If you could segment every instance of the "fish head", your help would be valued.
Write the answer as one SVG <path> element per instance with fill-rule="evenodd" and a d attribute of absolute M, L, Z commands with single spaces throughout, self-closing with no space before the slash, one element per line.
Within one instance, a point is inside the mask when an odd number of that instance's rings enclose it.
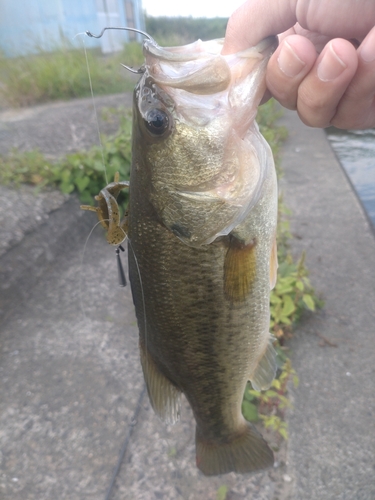
<path fill-rule="evenodd" d="M 135 90 L 134 97 L 133 142 L 133 163 L 139 172 L 148 202 L 152 204 L 161 223 L 188 245 L 197 246 L 210 243 L 220 236 L 227 234 L 242 221 L 259 199 L 263 182 L 269 167 L 262 139 L 255 123 L 257 108 L 266 88 L 265 73 L 268 60 L 277 45 L 276 37 L 269 37 L 256 46 L 233 55 L 221 55 L 223 40 L 203 42 L 199 40 L 187 46 L 162 48 L 149 39 L 144 42 L 145 70 Z"/>

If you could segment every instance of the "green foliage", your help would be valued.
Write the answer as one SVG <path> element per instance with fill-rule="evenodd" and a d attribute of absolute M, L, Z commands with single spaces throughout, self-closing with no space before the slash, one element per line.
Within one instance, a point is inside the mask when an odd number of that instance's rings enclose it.
<path fill-rule="evenodd" d="M 94 198 L 107 183 L 113 181 L 114 175 L 118 170 L 121 180 L 129 179 L 131 159 L 131 122 L 129 112 L 123 111 L 119 130 L 113 137 L 102 137 L 102 147 L 95 146 L 88 151 L 70 154 L 56 163 L 49 162 L 39 151 L 24 153 L 13 151 L 9 157 L 0 159 L 0 183 L 16 186 L 22 183 L 32 184 L 40 188 L 49 185 L 58 187 L 63 193 L 68 194 L 74 191 L 78 192 L 83 203 L 94 204 Z M 125 192 L 121 195 L 126 198 L 127 194 Z"/>
<path fill-rule="evenodd" d="M 277 281 L 275 287 L 271 292 L 270 301 L 271 323 L 271 330 L 282 345 L 285 339 L 291 336 L 294 325 L 298 322 L 305 311 L 310 311 L 314 312 L 317 308 L 322 307 L 323 303 L 316 295 L 308 277 L 308 273 L 305 263 L 305 252 L 296 263 L 289 252 L 289 241 L 291 237 L 289 222 L 287 218 L 290 212 L 284 205 L 282 198 L 279 199 L 278 229 L 277 242 L 278 240 L 278 258 L 279 264 Z"/>
<path fill-rule="evenodd" d="M 93 197 L 98 194 L 105 185 L 113 181 L 115 173 L 118 172 L 121 180 L 129 179 L 131 159 L 131 122 L 129 114 L 123 116 L 119 130 L 115 135 L 110 138 L 104 137 L 102 141 L 102 147 L 93 147 L 89 152 L 80 152 L 68 155 L 54 167 L 57 176 L 55 180 L 57 184 L 63 192 L 68 194 L 74 191 L 79 193 L 81 201 L 88 204 L 93 203 Z M 127 193 L 121 194 L 126 197 Z"/>
<path fill-rule="evenodd" d="M 218 488 L 216 496 L 216 500 L 226 500 L 227 498 L 228 491 L 228 487 L 226 485 L 222 485 Z"/>
<path fill-rule="evenodd" d="M 206 40 L 210 40 L 224 37 L 227 23 L 227 18 L 204 18 L 182 17 L 154 17 L 146 16 L 145 20 L 146 24 L 146 30 L 159 44 L 164 46 L 179 45 L 189 43 L 199 39 Z"/>
<path fill-rule="evenodd" d="M 278 279 L 275 287 L 272 291 L 270 300 L 271 304 L 271 328 L 277 337 L 285 334 L 284 330 L 289 331 L 292 325 L 297 322 L 304 310 L 314 311 L 319 303 L 317 298 L 314 293 L 307 275 L 307 271 L 304 264 L 305 254 L 303 253 L 299 261 L 294 263 L 291 256 L 287 255 L 286 259 L 280 263 L 278 271 Z"/>
<path fill-rule="evenodd" d="M 0 57 L 0 70 L 1 78 L 0 93 L 8 105 L 16 107 L 33 105 L 39 103 L 59 99 L 67 99 L 87 96 L 91 93 L 85 55 L 82 45 L 74 45 L 63 37 L 59 42 L 55 43 L 52 51 L 46 51 L 39 47 L 36 54 L 9 59 L 4 57 Z M 120 63 L 137 66 L 141 64 L 143 59 L 141 46 L 137 43 L 133 42 L 124 45 L 124 50 L 111 56 L 103 57 L 97 49 L 87 49 L 87 56 L 92 84 L 95 95 L 116 93 L 133 90 L 134 82 L 127 71 L 121 67 Z"/>
<path fill-rule="evenodd" d="M 283 420 L 285 408 L 293 408 L 287 397 L 287 385 L 289 380 L 292 380 L 295 387 L 297 387 L 299 382 L 295 371 L 292 367 L 290 360 L 286 358 L 284 353 L 278 348 L 280 356 L 284 361 L 281 371 L 278 377 L 273 380 L 270 389 L 262 392 L 252 389 L 250 382 L 245 391 L 242 406 L 243 415 L 248 421 L 255 422 L 261 420 L 266 428 L 270 428 L 279 434 L 283 439 L 288 439 L 287 423 Z"/>
<path fill-rule="evenodd" d="M 16 187 L 23 183 L 41 187 L 54 184 L 54 176 L 52 163 L 48 161 L 42 153 L 36 150 L 29 152 L 20 152 L 15 149 L 6 157 L 0 157 L 0 184 L 5 185 L 11 184 Z"/>
<path fill-rule="evenodd" d="M 287 137 L 288 133 L 286 128 L 282 126 L 276 126 L 276 120 L 282 116 L 282 110 L 280 106 L 274 99 L 271 99 L 258 108 L 256 120 L 258 124 L 260 131 L 267 141 L 271 148 L 273 153 L 275 163 L 279 176 L 282 174 L 278 166 L 280 159 L 280 147 Z"/>

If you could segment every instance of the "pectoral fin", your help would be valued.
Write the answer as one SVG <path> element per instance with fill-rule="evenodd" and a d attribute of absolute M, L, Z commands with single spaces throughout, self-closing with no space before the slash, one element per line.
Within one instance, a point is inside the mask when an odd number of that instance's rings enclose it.
<path fill-rule="evenodd" d="M 259 361 L 257 366 L 254 372 L 249 378 L 251 382 L 254 389 L 258 391 L 265 390 L 269 388 L 276 374 L 277 369 L 276 356 L 276 352 L 272 345 L 272 341 L 270 340 L 267 346 L 267 348 L 264 354 Z"/>
<path fill-rule="evenodd" d="M 179 420 L 180 412 L 180 392 L 160 371 L 145 348 L 141 344 L 140 349 L 140 353 L 141 363 L 145 380 L 150 401 L 155 412 L 164 423 L 173 424 Z"/>
<path fill-rule="evenodd" d="M 256 245 L 255 241 L 245 245 L 235 238 L 233 236 L 225 258 L 224 267 L 224 288 L 226 296 L 233 302 L 241 302 L 247 297 L 250 291 L 256 275 L 256 253 L 255 249 Z"/>

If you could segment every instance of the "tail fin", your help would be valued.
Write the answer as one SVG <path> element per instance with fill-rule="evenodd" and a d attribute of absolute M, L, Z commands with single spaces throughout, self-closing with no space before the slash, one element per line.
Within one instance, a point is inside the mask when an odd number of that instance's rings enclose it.
<path fill-rule="evenodd" d="M 273 452 L 263 438 L 251 424 L 247 423 L 243 432 L 227 442 L 208 442 L 198 428 L 196 431 L 196 455 L 197 467 L 207 476 L 219 475 L 231 472 L 244 473 L 249 473 L 265 469 L 272 466 L 274 462 Z"/>

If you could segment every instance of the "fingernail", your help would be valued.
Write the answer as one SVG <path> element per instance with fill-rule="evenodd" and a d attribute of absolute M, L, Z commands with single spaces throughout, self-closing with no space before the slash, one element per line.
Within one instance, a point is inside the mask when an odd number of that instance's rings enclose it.
<path fill-rule="evenodd" d="M 372 30 L 362 43 L 362 44 L 359 49 L 359 54 L 362 59 L 366 62 L 371 62 L 375 60 L 375 30 Z"/>
<path fill-rule="evenodd" d="M 294 51 L 290 44 L 285 40 L 281 49 L 277 60 L 280 70 L 287 76 L 292 78 L 297 76 L 301 71 L 305 65 L 305 62 L 300 59 Z"/>
<path fill-rule="evenodd" d="M 333 46 L 334 44 L 332 41 L 328 46 L 318 66 L 317 71 L 318 78 L 322 81 L 327 82 L 332 81 L 339 77 L 342 73 L 347 67 L 347 66 L 336 53 Z"/>

